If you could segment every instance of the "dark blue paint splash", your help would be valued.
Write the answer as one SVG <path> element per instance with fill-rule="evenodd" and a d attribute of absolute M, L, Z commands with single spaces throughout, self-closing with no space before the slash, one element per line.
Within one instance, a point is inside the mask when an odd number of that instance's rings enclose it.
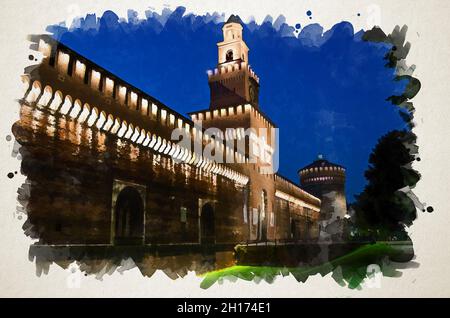
<path fill-rule="evenodd" d="M 394 81 L 394 69 L 386 67 L 384 58 L 390 48 L 389 44 L 362 41 L 362 31 L 355 32 L 351 23 L 339 22 L 326 32 L 319 24 L 306 25 L 296 34 L 296 28 L 285 23 L 285 19 L 281 16 L 272 23 L 271 17 L 261 24 L 250 22 L 244 25 L 244 38 L 250 48 L 250 63 L 261 79 L 260 108 L 271 117 L 280 128 L 280 172 L 293 180 L 297 180 L 297 170 L 315 159 L 318 153 L 323 153 L 329 160 L 347 166 L 347 193 L 351 202 L 353 195 L 362 191 L 365 181 L 363 173 L 367 167 L 369 154 L 380 136 L 391 130 L 406 128 L 398 112 L 398 108 L 386 100 L 391 95 L 401 95 L 405 87 L 405 81 Z M 55 38 L 141 89 L 161 100 L 174 109 L 182 113 L 207 108 L 209 104 L 209 93 L 206 70 L 215 67 L 217 60 L 217 42 L 222 41 L 223 16 L 217 14 L 201 16 L 186 14 L 184 8 L 180 7 L 172 12 L 166 9 L 160 14 L 150 11 L 146 12 L 147 19 L 139 20 L 135 11 L 129 10 L 127 20 L 121 19 L 111 11 L 106 11 L 100 19 L 94 15 L 89 15 L 76 21 L 76 27 L 69 30 L 61 25 L 49 27 Z"/>

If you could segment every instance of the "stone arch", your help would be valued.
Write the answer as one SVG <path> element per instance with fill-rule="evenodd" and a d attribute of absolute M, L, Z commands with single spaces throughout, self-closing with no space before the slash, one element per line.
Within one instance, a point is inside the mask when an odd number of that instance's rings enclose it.
<path fill-rule="evenodd" d="M 139 137 L 140 135 L 140 129 L 137 125 L 132 132 L 131 138 L 130 136 L 131 141 L 135 143 Z"/>
<path fill-rule="evenodd" d="M 95 107 L 93 107 L 91 111 L 88 120 L 87 118 L 87 123 L 90 128 L 96 121 L 99 115 L 99 112 L 97 108 Z"/>
<path fill-rule="evenodd" d="M 82 123 L 83 122 L 88 118 L 91 111 L 89 104 L 85 103 L 83 106 L 83 110 L 81 112 L 79 116 L 78 121 Z"/>
<path fill-rule="evenodd" d="M 121 189 L 117 197 L 114 208 L 114 245 L 139 245 L 144 243 L 144 202 L 138 190 L 134 187 L 130 185 L 127 185 Z"/>
<path fill-rule="evenodd" d="M 96 123 L 96 127 L 99 129 L 101 129 L 105 123 L 107 118 L 106 116 L 106 112 L 102 111 L 101 111 L 99 115 L 98 119 Z"/>
<path fill-rule="evenodd" d="M 150 142 L 152 137 L 150 132 L 143 132 L 145 133 L 145 137 L 142 143 L 142 145 L 146 147 Z"/>
<path fill-rule="evenodd" d="M 54 111 L 57 111 L 63 102 L 63 95 L 61 91 L 57 90 L 54 94 L 53 98 L 50 104 L 49 108 Z"/>
<path fill-rule="evenodd" d="M 114 122 L 114 117 L 110 114 L 108 115 L 107 115 L 105 124 L 103 125 L 102 129 L 107 132 L 111 130 L 113 126 Z"/>
<path fill-rule="evenodd" d="M 234 61 L 233 50 L 230 49 L 230 51 L 229 49 L 226 53 L 226 58 L 225 56 L 226 62 Z"/>
<path fill-rule="evenodd" d="M 75 119 L 78 116 L 82 109 L 82 104 L 80 100 L 78 99 L 76 100 L 75 101 L 73 107 L 69 114 L 69 116 Z"/>
<path fill-rule="evenodd" d="M 111 129 L 110 130 L 111 133 L 113 134 L 117 134 L 121 126 L 121 122 L 119 118 L 115 118 L 114 121 L 114 123 Z"/>
<path fill-rule="evenodd" d="M 133 132 L 134 132 L 134 128 L 133 124 L 130 123 L 127 128 L 127 130 L 124 136 L 125 139 L 130 139 Z"/>
<path fill-rule="evenodd" d="M 36 102 L 40 95 L 42 91 L 42 86 L 40 82 L 38 81 L 34 81 L 28 94 L 26 98 L 26 101 L 30 103 Z"/>
<path fill-rule="evenodd" d="M 73 100 L 71 96 L 70 95 L 66 95 L 64 99 L 64 103 L 62 105 L 60 109 L 60 112 L 63 114 L 67 114 L 72 107 L 73 103 Z"/>
<path fill-rule="evenodd" d="M 39 99 L 38 104 L 44 106 L 44 107 L 48 105 L 53 95 L 53 91 L 51 87 L 48 85 L 46 86 L 45 87 L 43 93 Z"/>
<path fill-rule="evenodd" d="M 128 124 L 124 119 L 121 123 L 120 127 L 117 133 L 118 137 L 122 138 L 122 137 L 125 133 L 128 127 Z"/>

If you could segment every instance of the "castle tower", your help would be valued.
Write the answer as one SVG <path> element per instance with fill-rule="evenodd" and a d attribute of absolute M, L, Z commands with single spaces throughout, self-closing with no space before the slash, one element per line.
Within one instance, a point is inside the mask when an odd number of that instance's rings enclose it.
<path fill-rule="evenodd" d="M 251 104 L 258 109 L 259 79 L 251 69 L 248 63 L 248 55 L 249 49 L 243 39 L 243 29 L 240 18 L 232 14 L 223 27 L 223 41 L 218 43 L 218 62 L 217 67 L 213 70 L 208 72 L 210 92 L 210 109 L 214 109 L 241 104 Z"/>
<path fill-rule="evenodd" d="M 308 192 L 321 199 L 320 221 L 321 231 L 321 238 L 326 240 L 330 238 L 333 240 L 338 239 L 342 232 L 343 220 L 347 213 L 345 191 L 345 182 L 346 176 L 344 167 L 330 162 L 319 155 L 317 159 L 312 163 L 304 167 L 298 171 L 301 187 Z"/>

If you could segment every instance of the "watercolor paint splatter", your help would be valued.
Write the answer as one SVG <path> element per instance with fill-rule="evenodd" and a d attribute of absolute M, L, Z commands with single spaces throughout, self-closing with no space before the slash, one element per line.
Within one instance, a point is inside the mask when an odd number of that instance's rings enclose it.
<path fill-rule="evenodd" d="M 226 16 L 217 14 L 196 15 L 179 6 L 176 10 L 146 11 L 146 18 L 140 19 L 135 11 L 129 10 L 126 20 L 107 10 L 101 17 L 91 14 L 76 19 L 71 27 L 55 24 L 48 27 L 49 35 L 29 35 L 35 53 L 27 58 L 34 63 L 42 56 L 42 63 L 26 67 L 23 78 L 24 94 L 20 99 L 20 119 L 12 127 L 26 181 L 18 190 L 18 200 L 27 217 L 23 226 L 25 234 L 38 241 L 30 246 L 30 258 L 36 263 L 38 275 L 48 273 L 50 264 L 55 263 L 64 268 L 75 262 L 85 274 L 98 277 L 137 266 L 143 275 L 151 277 L 156 270 L 162 270 L 174 280 L 192 270 L 205 277 L 200 287 L 205 288 L 228 277 L 273 282 L 276 277 L 290 274 L 303 283 L 310 275 L 330 273 L 341 286 L 360 289 L 375 271 L 395 278 L 405 266 L 415 267 L 413 243 L 407 231 L 417 217 L 417 210 L 434 211 L 431 206 L 425 207 L 412 191 L 421 177 L 411 164 L 419 159 L 413 120 L 414 109 L 412 100 L 421 88 L 420 81 L 413 76 L 415 66 L 408 67 L 405 60 L 412 46 L 406 40 L 407 27 L 396 27 L 389 35 L 379 28 L 356 31 L 350 22 L 338 22 L 327 31 L 318 23 L 289 25 L 283 15 L 274 20 L 269 15 L 260 25 L 254 21 L 245 22 L 237 15 Z M 308 9 L 305 16 L 312 20 L 313 12 Z"/>

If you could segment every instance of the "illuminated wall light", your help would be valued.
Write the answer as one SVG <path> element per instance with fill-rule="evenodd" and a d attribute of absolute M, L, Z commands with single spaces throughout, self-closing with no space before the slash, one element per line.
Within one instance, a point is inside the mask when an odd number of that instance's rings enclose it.
<path fill-rule="evenodd" d="M 130 106 L 131 106 L 135 108 L 136 108 L 137 104 L 138 95 L 134 92 L 130 92 Z"/>
<path fill-rule="evenodd" d="M 105 79 L 104 93 L 109 96 L 111 96 L 113 95 L 114 85 L 114 81 L 112 79 L 108 78 Z"/>
<path fill-rule="evenodd" d="M 91 111 L 91 112 L 87 120 L 87 123 L 90 128 L 93 124 L 94 124 L 98 117 L 98 110 L 94 107 Z"/>
<path fill-rule="evenodd" d="M 90 114 L 91 109 L 90 108 L 88 104 L 85 104 L 81 113 L 78 118 L 78 121 L 82 123 L 85 121 L 86 121 Z"/>
<path fill-rule="evenodd" d="M 162 141 L 161 137 L 158 136 L 156 142 L 153 146 L 152 148 L 156 151 L 158 150 L 162 143 Z"/>
<path fill-rule="evenodd" d="M 175 116 L 173 114 L 169 114 L 169 125 L 172 127 L 174 127 L 175 121 Z"/>
<path fill-rule="evenodd" d="M 64 102 L 60 109 L 60 112 L 63 114 L 67 114 L 70 109 L 71 109 L 72 105 L 72 98 L 68 95 L 67 95 L 64 100 Z"/>
<path fill-rule="evenodd" d="M 201 157 L 199 157 L 199 159 L 196 165 L 196 167 L 201 168 L 201 167 L 203 163 L 203 158 Z"/>
<path fill-rule="evenodd" d="M 188 164 L 193 165 L 195 165 L 196 159 L 196 155 L 194 151 L 191 155 L 191 158 L 189 162 L 188 163 Z"/>
<path fill-rule="evenodd" d="M 190 163 L 192 160 L 193 154 L 192 152 L 188 150 L 187 152 L 187 156 L 185 160 L 186 163 Z"/>
<path fill-rule="evenodd" d="M 116 118 L 112 127 L 110 131 L 112 134 L 116 134 L 120 128 L 121 127 L 121 123 L 119 119 L 117 118 Z"/>
<path fill-rule="evenodd" d="M 165 109 L 161 109 L 160 114 L 161 112 L 161 123 L 166 124 L 167 112 Z"/>
<path fill-rule="evenodd" d="M 140 136 L 140 129 L 141 128 L 137 127 L 134 130 L 134 132 L 132 136 L 131 135 L 131 140 L 132 142 L 136 142 L 138 137 Z"/>
<path fill-rule="evenodd" d="M 59 51 L 57 57 L 57 67 L 58 71 L 64 74 L 67 74 L 68 70 L 68 66 L 70 58 L 69 54 Z"/>
<path fill-rule="evenodd" d="M 99 90 L 100 82 L 101 75 L 100 72 L 93 70 L 91 72 L 91 76 L 90 83 L 92 88 L 96 90 Z M 107 91 L 107 87 L 106 85 L 109 83 L 106 83 L 105 87 L 105 92 Z M 112 93 L 112 89 L 111 87 L 111 91 Z"/>
<path fill-rule="evenodd" d="M 103 112 L 101 112 L 96 123 L 96 127 L 99 129 L 101 129 L 106 121 L 106 114 Z"/>
<path fill-rule="evenodd" d="M 125 139 L 130 139 L 131 136 L 134 131 L 134 129 L 132 128 L 134 128 L 132 124 L 129 124 L 129 125 L 126 132 L 124 136 Z"/>
<path fill-rule="evenodd" d="M 145 131 L 146 130 L 142 129 L 136 142 L 139 144 L 142 144 L 146 137 L 147 136 Z"/>
<path fill-rule="evenodd" d="M 165 149 L 166 145 L 166 140 L 164 139 L 162 139 L 161 143 L 159 148 L 155 149 L 159 152 L 161 152 Z"/>
<path fill-rule="evenodd" d="M 151 133 L 147 132 L 145 135 L 145 139 L 143 140 L 142 145 L 145 147 L 147 147 L 151 140 Z"/>
<path fill-rule="evenodd" d="M 125 103 L 126 96 L 127 92 L 127 88 L 125 86 L 121 85 L 120 84 L 118 91 L 118 99 L 121 103 Z"/>
<path fill-rule="evenodd" d="M 148 100 L 144 98 L 141 98 L 141 114 L 143 115 L 147 115 L 148 111 Z"/>
<path fill-rule="evenodd" d="M 184 149 L 185 148 L 183 148 L 178 145 L 176 145 L 176 149 L 172 156 L 177 160 L 180 160 L 183 155 Z"/>
<path fill-rule="evenodd" d="M 80 61 L 78 59 L 75 64 L 75 71 L 74 73 L 75 77 L 79 79 L 80 80 L 84 80 L 84 78 L 86 70 L 86 65 Z"/>
<path fill-rule="evenodd" d="M 180 129 L 183 127 L 183 123 L 182 119 L 178 119 L 177 122 L 178 129 L 179 127 Z"/>
<path fill-rule="evenodd" d="M 22 75 L 21 77 L 22 87 L 22 91 L 24 95 L 28 90 L 29 90 L 31 81 L 30 80 L 29 76 L 25 75 Z"/>
<path fill-rule="evenodd" d="M 39 96 L 41 92 L 41 84 L 38 82 L 40 81 L 34 81 L 32 87 L 25 100 L 30 103 L 32 103 L 36 101 Z"/>
<path fill-rule="evenodd" d="M 213 112 L 213 118 L 216 118 L 218 115 L 218 110 L 213 110 L 212 114 Z"/>
<path fill-rule="evenodd" d="M 118 137 L 122 138 L 127 130 L 128 129 L 128 125 L 127 125 L 126 121 L 123 121 L 119 130 L 117 134 L 118 136 Z"/>
<path fill-rule="evenodd" d="M 161 151 L 163 154 L 167 154 L 170 149 L 170 141 L 168 141 L 164 140 L 165 145 L 164 146 L 161 150 Z"/>
<path fill-rule="evenodd" d="M 183 156 L 181 160 L 184 162 L 186 162 L 189 156 L 189 152 L 188 149 L 185 149 L 184 155 Z"/>
<path fill-rule="evenodd" d="M 71 110 L 69 114 L 70 117 L 75 118 L 77 117 L 80 112 L 82 108 L 81 101 L 77 99 L 74 104 L 72 109 Z"/>
<path fill-rule="evenodd" d="M 46 86 L 44 89 L 44 93 L 42 95 L 39 99 L 38 104 L 45 107 L 49 104 L 50 100 L 51 99 L 53 94 L 52 95 L 52 90 L 50 86 Z"/>
<path fill-rule="evenodd" d="M 187 149 L 186 148 L 182 148 L 183 152 L 182 154 L 181 151 L 179 157 L 182 159 L 184 156 L 185 158 L 184 162 L 194 165 L 195 165 L 194 162 L 195 162 L 194 153 L 193 153 Z M 185 156 L 186 155 L 188 156 Z"/>
<path fill-rule="evenodd" d="M 103 126 L 102 129 L 107 132 L 111 129 L 114 123 L 114 119 L 112 115 L 108 115 L 107 118 L 106 122 Z"/>
<path fill-rule="evenodd" d="M 152 138 L 148 146 L 149 147 L 153 149 L 154 149 L 156 142 L 157 144 L 158 139 L 154 133 L 152 136 Z"/>
<path fill-rule="evenodd" d="M 178 146 L 178 150 L 175 156 L 174 156 L 177 160 L 181 160 L 181 159 L 184 155 L 185 149 L 183 148 Z"/>
<path fill-rule="evenodd" d="M 38 45 L 38 51 L 42 53 L 43 56 L 48 57 L 50 56 L 51 52 L 51 46 L 42 39 L 40 39 Z"/>
<path fill-rule="evenodd" d="M 152 107 L 151 105 L 152 111 L 152 117 L 155 118 L 156 118 L 158 110 L 158 108 L 156 104 L 152 103 Z"/>
<path fill-rule="evenodd" d="M 167 155 L 171 149 L 171 143 L 169 140 L 166 144 L 166 147 L 163 151 L 163 153 Z"/>
<path fill-rule="evenodd" d="M 195 160 L 194 165 L 199 166 L 200 164 L 200 162 L 202 159 L 201 155 L 195 154 Z"/>
<path fill-rule="evenodd" d="M 176 154 L 179 152 L 179 146 L 175 144 L 172 145 L 174 146 L 172 146 L 170 151 L 169 151 L 168 155 L 174 158 L 176 158 L 175 155 Z"/>

